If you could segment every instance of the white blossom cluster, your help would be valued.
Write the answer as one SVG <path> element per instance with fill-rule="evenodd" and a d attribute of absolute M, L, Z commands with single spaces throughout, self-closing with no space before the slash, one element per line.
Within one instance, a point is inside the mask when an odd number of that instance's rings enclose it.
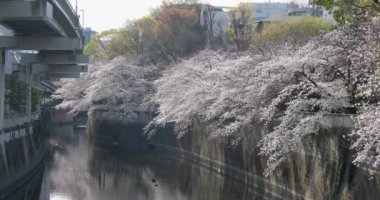
<path fill-rule="evenodd" d="M 357 150 L 357 153 L 354 160 L 354 164 L 355 164 L 368 170 L 372 176 L 379 173 L 380 165 L 380 106 L 367 106 L 362 115 L 358 116 L 357 123 L 357 129 L 354 134 L 357 138 L 355 142 L 352 147 Z"/>
<path fill-rule="evenodd" d="M 122 118 L 125 120 L 137 119 L 139 113 L 153 108 L 146 103 L 146 98 L 153 93 L 153 82 L 158 75 L 157 67 L 152 65 L 140 65 L 133 61 L 124 57 L 118 57 L 107 63 L 100 63 L 94 64 L 89 67 L 89 72 L 81 75 L 81 78 L 77 79 L 65 80 L 63 86 L 57 90 L 54 98 L 63 99 L 63 102 L 56 108 L 68 110 L 75 113 L 84 110 L 91 112 L 96 110 L 104 111 L 106 118 Z"/>
<path fill-rule="evenodd" d="M 194 119 L 199 119 L 207 123 L 210 127 L 210 137 L 221 137 L 232 140 L 236 144 L 241 138 L 241 129 L 250 125 L 255 121 L 262 121 L 268 124 L 279 124 L 263 138 L 261 145 L 261 151 L 263 155 L 268 156 L 268 172 L 280 164 L 290 152 L 299 151 L 302 137 L 312 134 L 317 134 L 319 130 L 319 119 L 324 113 L 341 112 L 345 106 L 349 106 L 344 98 L 339 98 L 336 93 L 341 90 L 335 82 L 324 82 L 318 79 L 313 80 L 313 76 L 318 76 L 321 70 L 310 70 L 311 66 L 317 69 L 324 60 L 312 56 L 311 52 L 300 51 L 301 53 L 292 56 L 280 57 L 269 59 L 258 56 L 236 55 L 228 55 L 222 52 L 202 51 L 197 55 L 185 61 L 166 71 L 163 77 L 155 82 L 157 92 L 155 93 L 154 100 L 159 106 L 159 115 L 153 120 L 152 124 L 159 125 L 164 125 L 168 123 L 174 123 L 179 137 L 185 134 Z M 307 116 L 303 113 L 314 112 L 317 114 Z"/>
<path fill-rule="evenodd" d="M 373 20 L 372 26 L 366 26 L 364 29 L 364 41 L 360 47 L 356 49 L 356 55 L 357 70 L 360 71 L 360 76 L 358 79 L 358 96 L 360 97 L 360 101 L 355 103 L 362 109 L 356 121 L 356 129 L 352 135 L 354 140 L 352 147 L 356 152 L 354 164 L 369 171 L 371 175 L 379 174 L 380 170 L 380 103 L 379 105 L 380 97 L 380 63 L 379 59 L 380 53 L 380 21 L 378 17 Z"/>

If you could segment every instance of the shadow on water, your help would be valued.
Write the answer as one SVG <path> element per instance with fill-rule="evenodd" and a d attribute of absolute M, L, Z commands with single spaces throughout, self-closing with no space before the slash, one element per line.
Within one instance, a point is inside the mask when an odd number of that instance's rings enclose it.
<path fill-rule="evenodd" d="M 249 189 L 243 185 L 185 162 L 161 155 L 153 151 L 135 148 L 123 147 L 116 142 L 99 139 L 91 140 L 87 138 L 83 127 L 77 128 L 70 126 L 54 127 L 50 141 L 53 150 L 43 172 L 38 175 L 35 181 L 28 184 L 41 188 L 40 200 L 50 199 L 55 200 L 117 200 L 121 199 L 142 200 L 225 200 L 266 199 L 255 191 Z"/>
<path fill-rule="evenodd" d="M 32 200 L 39 199 L 41 188 L 41 184 L 43 176 L 44 171 L 43 168 L 41 169 L 39 169 L 35 175 L 29 179 L 27 184 L 19 188 L 17 191 L 13 192 L 6 197 L 7 200 Z"/>

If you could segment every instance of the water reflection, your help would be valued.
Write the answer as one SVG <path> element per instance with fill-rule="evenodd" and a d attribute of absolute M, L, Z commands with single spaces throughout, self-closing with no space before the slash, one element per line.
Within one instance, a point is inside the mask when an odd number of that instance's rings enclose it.
<path fill-rule="evenodd" d="M 101 140 L 86 140 L 85 129 L 78 129 L 68 126 L 55 128 L 51 140 L 55 150 L 52 154 L 50 160 L 47 164 L 42 183 L 41 199 L 64 200 L 111 200 L 115 199 L 148 200 L 208 200 L 263 199 L 264 197 L 247 188 L 242 185 L 184 162 L 143 150 L 121 147 L 118 143 Z"/>

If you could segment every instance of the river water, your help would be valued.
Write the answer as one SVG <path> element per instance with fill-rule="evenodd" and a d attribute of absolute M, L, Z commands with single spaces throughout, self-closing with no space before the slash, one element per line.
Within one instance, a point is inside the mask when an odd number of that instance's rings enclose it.
<path fill-rule="evenodd" d="M 54 127 L 50 141 L 53 149 L 45 167 L 41 183 L 40 200 L 122 200 L 126 199 L 131 200 L 230 200 L 273 199 L 263 196 L 256 190 L 248 188 L 244 185 L 188 163 L 152 151 L 125 147 L 114 141 L 93 140 L 86 136 L 86 129 L 70 126 Z"/>

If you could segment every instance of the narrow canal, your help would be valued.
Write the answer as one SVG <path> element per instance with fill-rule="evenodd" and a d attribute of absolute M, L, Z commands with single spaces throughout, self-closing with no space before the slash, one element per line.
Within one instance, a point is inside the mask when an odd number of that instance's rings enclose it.
<path fill-rule="evenodd" d="M 124 147 L 116 142 L 108 141 L 95 141 L 86 136 L 86 127 L 76 128 L 72 126 L 59 126 L 53 129 L 50 141 L 53 149 L 44 169 L 42 181 L 38 182 L 34 181 L 30 184 L 37 184 L 41 183 L 40 200 L 120 200 L 124 199 L 137 200 L 219 200 L 272 199 L 272 197 L 265 197 L 255 190 L 250 189 L 239 183 L 185 162 L 161 155 L 153 151 Z"/>

